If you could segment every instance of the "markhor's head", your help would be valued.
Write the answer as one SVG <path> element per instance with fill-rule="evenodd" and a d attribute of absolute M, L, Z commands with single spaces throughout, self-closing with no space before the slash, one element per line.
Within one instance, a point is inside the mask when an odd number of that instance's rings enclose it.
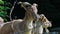
<path fill-rule="evenodd" d="M 17 3 L 22 5 L 20 6 L 22 7 L 28 12 L 30 12 L 34 19 L 37 19 L 37 17 L 35 13 L 33 8 L 32 7 L 33 5 L 27 2 L 21 2 Z"/>

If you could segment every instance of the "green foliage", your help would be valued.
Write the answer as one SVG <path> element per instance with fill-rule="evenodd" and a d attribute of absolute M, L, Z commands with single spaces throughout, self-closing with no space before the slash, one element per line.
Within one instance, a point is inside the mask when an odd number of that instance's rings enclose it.
<path fill-rule="evenodd" d="M 0 0 L 0 17 L 2 17 L 3 18 L 5 22 L 8 21 L 7 17 L 8 19 L 7 10 L 10 9 L 7 5 L 6 7 L 4 3 L 6 2 L 6 3 L 8 2 Z M 10 4 L 10 3 L 9 2 L 9 4 Z"/>
<path fill-rule="evenodd" d="M 0 0 L 0 4 L 4 4 L 5 3 L 1 0 Z"/>
<path fill-rule="evenodd" d="M 5 20 L 3 21 L 7 21 L 6 17 L 8 16 L 7 13 L 8 12 L 0 11 L 0 17 L 1 17 Z"/>

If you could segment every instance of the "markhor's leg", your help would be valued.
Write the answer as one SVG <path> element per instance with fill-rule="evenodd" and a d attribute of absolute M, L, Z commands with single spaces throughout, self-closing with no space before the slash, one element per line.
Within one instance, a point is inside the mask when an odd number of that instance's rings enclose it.
<path fill-rule="evenodd" d="M 39 29 L 39 34 L 43 34 L 43 27 L 41 25 Z"/>
<path fill-rule="evenodd" d="M 49 31 L 46 27 L 45 29 L 46 33 L 49 33 Z"/>

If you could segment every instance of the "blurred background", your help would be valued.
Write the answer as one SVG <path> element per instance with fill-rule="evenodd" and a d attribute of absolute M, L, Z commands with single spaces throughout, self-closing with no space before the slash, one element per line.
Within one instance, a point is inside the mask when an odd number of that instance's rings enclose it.
<path fill-rule="evenodd" d="M 12 19 L 23 19 L 25 14 L 25 10 L 21 7 L 19 7 L 21 6 L 17 4 L 19 1 L 26 2 L 32 3 L 30 4 L 37 3 L 38 5 L 38 14 L 44 14 L 47 18 L 47 19 L 51 21 L 53 26 L 50 28 L 49 27 L 50 31 L 60 31 L 60 0 L 4 0 L 0 0 L 0 17 L 2 17 L 3 18 L 5 22 L 10 21 L 9 14 L 14 2 L 14 1 L 18 1 L 17 2 L 15 5 L 14 9 L 12 13 L 12 17 L 11 15 Z"/>

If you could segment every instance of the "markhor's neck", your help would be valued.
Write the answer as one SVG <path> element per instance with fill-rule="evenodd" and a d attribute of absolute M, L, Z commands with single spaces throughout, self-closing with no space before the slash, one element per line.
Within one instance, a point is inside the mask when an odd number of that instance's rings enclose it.
<path fill-rule="evenodd" d="M 26 11 L 24 19 L 25 21 L 29 21 L 33 20 L 32 14 L 30 12 Z"/>

